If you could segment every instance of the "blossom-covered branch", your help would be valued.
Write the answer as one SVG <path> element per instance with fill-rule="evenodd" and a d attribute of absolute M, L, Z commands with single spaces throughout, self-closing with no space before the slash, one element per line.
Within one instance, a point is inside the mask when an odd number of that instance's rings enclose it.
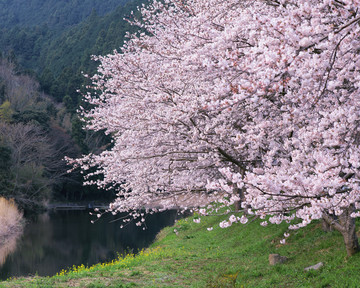
<path fill-rule="evenodd" d="M 192 198 L 192 207 L 212 201 L 220 201 L 228 205 L 240 199 L 234 192 L 241 189 L 243 205 L 248 210 L 273 223 L 289 222 L 294 230 L 326 215 L 333 219 L 331 223 L 342 223 L 344 239 L 352 233 L 351 217 L 359 216 L 359 174 L 360 162 L 359 135 L 360 31 L 358 10 L 360 2 L 356 0 L 333 1 L 329 0 L 228 1 L 216 0 L 154 1 L 140 9 L 142 18 L 133 22 L 139 26 L 139 32 L 131 36 L 120 50 L 106 56 L 94 57 L 101 62 L 97 74 L 92 77 L 94 92 L 84 96 L 93 109 L 81 112 L 89 130 L 104 130 L 114 136 L 113 148 L 98 155 L 89 155 L 73 161 L 86 170 L 97 166 L 97 172 L 88 174 L 90 184 L 94 183 L 102 187 L 120 187 L 117 201 L 110 207 L 116 212 L 130 211 L 149 203 L 155 203 L 165 208 L 181 205 L 188 208 L 187 198 Z M 353 244 L 347 246 L 349 255 L 358 250 L 356 234 L 352 234 Z M 236 222 L 246 222 L 245 218 L 233 218 L 224 227 Z M 105 176 L 100 180 L 92 181 L 91 177 L 100 173 Z"/>

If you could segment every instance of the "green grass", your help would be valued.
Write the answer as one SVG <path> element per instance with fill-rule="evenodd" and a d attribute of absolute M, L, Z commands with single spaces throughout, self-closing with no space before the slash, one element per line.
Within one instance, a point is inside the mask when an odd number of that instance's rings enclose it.
<path fill-rule="evenodd" d="M 292 232 L 285 245 L 280 245 L 279 241 L 286 230 L 286 225 L 262 227 L 257 220 L 245 225 L 238 224 L 226 229 L 219 228 L 218 224 L 222 217 L 215 217 L 202 218 L 201 224 L 193 223 L 192 218 L 183 219 L 177 222 L 174 227 L 165 228 L 158 236 L 156 240 L 150 248 L 135 256 L 131 255 L 115 260 L 111 263 L 95 265 L 89 268 L 82 266 L 59 272 L 57 276 L 49 277 L 17 278 L 0 283 L 0 287 L 85 287 L 89 288 L 114 287 L 205 287 L 212 288 L 223 287 L 360 287 L 360 275 L 359 270 L 360 254 L 352 257 L 347 257 L 342 237 L 338 232 L 322 232 L 320 223 L 314 223 L 304 229 Z M 290 259 L 284 264 L 270 266 L 268 260 L 269 253 L 277 253 Z M 319 262 L 326 264 L 320 270 L 305 272 L 304 268 Z M 213 231 L 207 231 L 206 227 L 214 227 Z M 179 232 L 174 234 L 174 228 Z"/>

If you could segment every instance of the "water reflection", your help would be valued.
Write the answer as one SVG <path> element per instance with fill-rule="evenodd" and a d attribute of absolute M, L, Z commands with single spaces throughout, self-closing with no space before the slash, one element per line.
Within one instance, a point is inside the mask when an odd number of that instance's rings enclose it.
<path fill-rule="evenodd" d="M 9 236 L 3 237 L 1 237 L 0 244 L 0 267 L 4 264 L 6 260 L 8 255 L 9 255 L 15 251 L 17 246 L 17 241 L 20 236 L 21 236 L 22 230 L 20 231 L 18 231 Z"/>
<path fill-rule="evenodd" d="M 18 243 L 6 242 L 8 248 L 0 247 L 11 254 L 6 258 L 5 263 L 0 263 L 0 279 L 16 276 L 24 276 L 37 274 L 41 276 L 53 275 L 63 269 L 79 264 L 91 265 L 100 262 L 109 261 L 117 257 L 117 254 L 125 254 L 130 250 L 135 253 L 139 250 L 150 245 L 159 231 L 164 227 L 173 224 L 176 218 L 176 211 L 170 211 L 149 216 L 146 221 L 148 230 L 143 231 L 141 227 L 132 224 L 120 229 L 121 222 L 110 222 L 120 216 L 105 215 L 92 225 L 90 221 L 94 218 L 85 211 L 58 211 L 40 215 L 25 227 L 24 232 Z"/>

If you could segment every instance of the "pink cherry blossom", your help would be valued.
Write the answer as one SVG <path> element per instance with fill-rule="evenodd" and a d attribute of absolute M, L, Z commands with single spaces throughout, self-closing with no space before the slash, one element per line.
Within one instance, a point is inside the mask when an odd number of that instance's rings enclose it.
<path fill-rule="evenodd" d="M 118 197 L 108 210 L 115 212 L 129 212 L 133 218 L 139 217 L 135 211 L 144 208 L 198 207 L 213 202 L 218 203 L 214 211 L 241 201 L 242 207 L 269 223 L 289 223 L 289 229 L 299 229 L 318 219 L 323 219 L 344 235 L 349 256 L 358 250 L 353 218 L 360 216 L 358 204 L 360 200 L 359 178 L 360 158 L 360 65 L 360 18 L 358 12 L 359 0 L 330 1 L 326 0 L 245 1 L 199 0 L 177 1 L 173 0 L 155 1 L 140 10 L 143 19 L 134 19 L 133 24 L 139 26 L 139 33 L 129 34 L 125 45 L 110 55 L 93 57 L 100 62 L 97 73 L 92 78 L 92 89 L 84 96 L 88 109 L 79 109 L 88 129 L 103 130 L 114 138 L 113 148 L 97 155 L 91 154 L 69 162 L 87 172 L 95 166 L 97 172 L 87 173 L 87 184 L 95 184 L 100 187 L 118 189 Z M 219 224 L 224 228 L 236 222 L 246 223 L 247 217 L 238 219 L 234 217 Z"/>

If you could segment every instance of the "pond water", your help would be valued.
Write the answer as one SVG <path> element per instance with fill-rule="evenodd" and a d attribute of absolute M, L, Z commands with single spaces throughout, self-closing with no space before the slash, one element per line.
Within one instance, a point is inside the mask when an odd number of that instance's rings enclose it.
<path fill-rule="evenodd" d="M 90 265 L 110 261 L 119 255 L 124 255 L 130 252 L 136 253 L 143 248 L 148 247 L 162 228 L 173 224 L 177 217 L 177 211 L 169 211 L 147 216 L 146 221 L 147 228 L 146 230 L 131 223 L 120 230 L 121 221 L 116 221 L 121 215 L 112 216 L 111 214 L 105 214 L 92 225 L 90 221 L 95 219 L 86 210 L 69 211 L 55 211 L 40 215 L 26 225 L 23 233 L 16 241 L 12 249 L 8 249 L 8 255 L 0 255 L 0 279 L 4 280 L 10 277 L 34 275 L 45 276 L 51 276 L 62 270 L 75 265 Z"/>

